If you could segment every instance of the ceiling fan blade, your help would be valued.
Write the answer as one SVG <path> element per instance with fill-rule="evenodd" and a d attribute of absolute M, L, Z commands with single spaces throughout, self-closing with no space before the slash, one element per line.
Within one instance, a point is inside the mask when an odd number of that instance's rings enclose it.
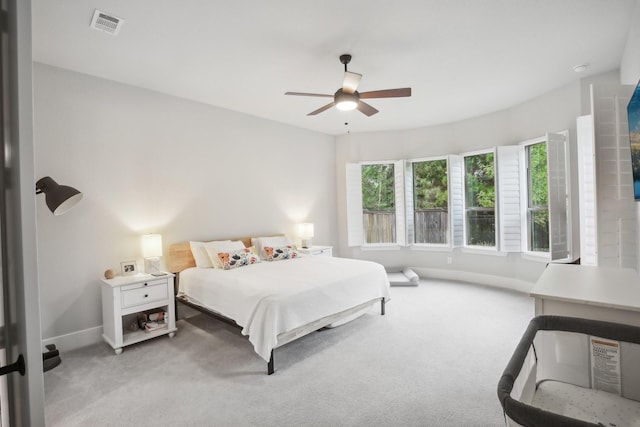
<path fill-rule="evenodd" d="M 343 92 L 352 94 L 356 91 L 362 76 L 361 74 L 345 71 L 343 83 Z"/>
<path fill-rule="evenodd" d="M 377 113 L 379 111 L 370 105 L 362 101 L 359 101 L 357 105 L 357 109 L 364 114 L 368 116 L 371 116 Z"/>
<path fill-rule="evenodd" d="M 397 89 L 392 89 L 373 91 L 365 92 L 360 94 L 360 98 L 368 99 L 375 98 L 384 98 L 403 97 L 407 97 L 411 96 L 411 88 L 399 88 Z"/>
<path fill-rule="evenodd" d="M 315 115 L 316 115 L 334 106 L 336 102 L 332 102 L 312 112 L 307 114 L 308 116 Z"/>
<path fill-rule="evenodd" d="M 322 94 L 310 93 L 290 92 L 286 92 L 285 95 L 303 96 L 322 97 L 332 97 L 335 95 Z"/>

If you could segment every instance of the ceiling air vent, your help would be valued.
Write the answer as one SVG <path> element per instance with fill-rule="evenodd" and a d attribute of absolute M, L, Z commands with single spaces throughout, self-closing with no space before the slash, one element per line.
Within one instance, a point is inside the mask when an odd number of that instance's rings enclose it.
<path fill-rule="evenodd" d="M 91 28 L 105 32 L 113 35 L 117 35 L 121 28 L 125 20 L 103 12 L 96 9 L 93 16 L 91 23 Z"/>

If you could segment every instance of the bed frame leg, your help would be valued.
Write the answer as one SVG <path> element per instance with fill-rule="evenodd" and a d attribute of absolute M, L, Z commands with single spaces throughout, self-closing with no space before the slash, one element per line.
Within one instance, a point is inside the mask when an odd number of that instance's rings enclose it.
<path fill-rule="evenodd" d="M 267 367 L 268 375 L 272 375 L 274 372 L 274 365 L 273 354 L 273 350 L 272 348 L 270 358 L 267 364 Z"/>
<path fill-rule="evenodd" d="M 385 315 L 385 305 L 386 303 L 384 298 L 385 297 L 381 298 L 381 315 Z"/>

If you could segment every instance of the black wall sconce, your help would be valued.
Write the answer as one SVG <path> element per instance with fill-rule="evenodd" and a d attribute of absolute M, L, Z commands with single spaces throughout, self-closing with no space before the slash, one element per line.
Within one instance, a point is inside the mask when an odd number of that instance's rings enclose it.
<path fill-rule="evenodd" d="M 50 211 L 55 215 L 62 215 L 78 203 L 84 195 L 75 188 L 58 184 L 49 176 L 42 178 L 36 182 L 36 194 L 44 193 L 46 198 L 46 203 Z"/>

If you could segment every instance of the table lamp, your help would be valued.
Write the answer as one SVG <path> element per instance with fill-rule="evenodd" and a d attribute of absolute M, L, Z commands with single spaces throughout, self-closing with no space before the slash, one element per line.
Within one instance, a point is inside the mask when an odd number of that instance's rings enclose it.
<path fill-rule="evenodd" d="M 145 269 L 147 273 L 159 276 L 164 274 L 160 268 L 160 258 L 163 254 L 162 247 L 162 238 L 160 234 L 148 234 L 142 236 L 142 242 L 143 256 L 145 259 Z"/>
<path fill-rule="evenodd" d="M 311 246 L 311 240 L 314 236 L 314 223 L 302 223 L 298 225 L 298 235 L 301 239 L 301 243 L 303 248 L 307 248 Z"/>

